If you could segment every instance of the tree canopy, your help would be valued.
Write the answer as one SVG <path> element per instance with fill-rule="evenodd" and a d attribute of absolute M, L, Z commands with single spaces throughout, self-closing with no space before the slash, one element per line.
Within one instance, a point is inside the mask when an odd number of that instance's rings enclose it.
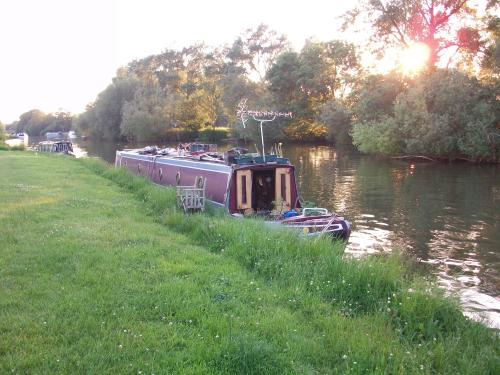
<path fill-rule="evenodd" d="M 376 51 L 381 53 L 389 46 L 409 47 L 411 44 L 420 42 L 426 45 L 429 49 L 430 54 L 428 62 L 429 67 L 435 67 L 441 59 L 446 58 L 446 51 L 453 48 L 455 53 L 476 54 L 481 46 L 481 38 L 477 23 L 472 22 L 476 10 L 470 6 L 471 1 L 465 0 L 360 0 L 357 7 L 346 14 L 344 26 L 346 28 L 353 24 L 360 16 L 365 16 L 373 31 L 370 40 Z"/>
<path fill-rule="evenodd" d="M 267 138 L 298 141 L 321 140 L 344 143 L 354 143 L 361 151 L 388 155 L 419 154 L 440 158 L 463 158 L 482 161 L 498 160 L 499 137 L 498 132 L 499 115 L 497 93 L 499 89 L 499 20 L 491 14 L 479 17 L 466 0 L 360 0 L 357 8 L 346 16 L 347 24 L 364 15 L 369 17 L 372 30 L 371 42 L 380 52 L 391 46 L 410 46 L 413 42 L 425 43 L 431 50 L 428 68 L 411 76 L 398 69 L 381 75 L 372 73 L 362 68 L 359 47 L 342 40 L 319 41 L 309 38 L 300 51 L 294 51 L 285 37 L 263 25 L 245 31 L 227 46 L 214 47 L 198 44 L 176 50 L 172 49 L 134 61 L 119 69 L 113 81 L 77 119 L 76 124 L 83 134 L 101 138 L 122 138 L 140 141 L 154 141 L 190 139 L 197 137 L 230 135 L 238 138 L 259 139 L 258 126 L 243 127 L 236 117 L 236 106 L 245 97 L 250 108 L 293 112 L 293 118 L 277 119 L 265 132 Z M 453 53 L 462 55 L 461 64 L 442 65 Z M 35 112 L 20 121 L 25 126 L 40 114 Z M 497 7 L 496 2 L 491 1 L 489 7 Z"/>
<path fill-rule="evenodd" d="M 60 132 L 58 131 L 67 132 L 72 128 L 73 115 L 69 112 L 62 111 L 46 114 L 38 109 L 34 109 L 22 114 L 19 120 L 15 125 L 16 132 L 24 132 L 32 136 L 41 136 L 48 132 Z"/>

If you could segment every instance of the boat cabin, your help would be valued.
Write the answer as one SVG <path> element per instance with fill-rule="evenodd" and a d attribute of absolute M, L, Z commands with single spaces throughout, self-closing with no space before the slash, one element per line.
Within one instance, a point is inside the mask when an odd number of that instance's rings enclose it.
<path fill-rule="evenodd" d="M 281 212 L 296 208 L 296 202 L 298 198 L 295 182 L 293 166 L 262 163 L 262 164 L 235 169 L 230 188 L 231 189 L 230 196 L 235 197 L 229 203 L 229 212 L 233 213 L 237 212 L 245 214 L 252 213 L 258 213 L 266 214 L 273 210 L 277 210 Z"/>
<path fill-rule="evenodd" d="M 63 153 L 68 154 L 73 152 L 72 143 L 69 141 L 42 141 L 44 142 L 39 142 L 39 143 L 36 149 L 40 152 L 46 152 Z"/>

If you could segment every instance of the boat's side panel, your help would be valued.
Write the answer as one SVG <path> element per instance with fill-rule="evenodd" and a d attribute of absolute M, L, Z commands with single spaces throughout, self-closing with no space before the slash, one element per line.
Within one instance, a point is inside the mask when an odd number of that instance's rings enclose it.
<path fill-rule="evenodd" d="M 115 163 L 115 167 L 125 167 L 134 174 L 143 176 L 158 184 L 166 186 L 173 186 L 180 185 L 187 186 L 194 185 L 196 176 L 200 176 L 206 178 L 205 189 L 205 194 L 206 198 L 216 203 L 226 206 L 227 195 L 227 191 L 232 170 L 230 166 L 224 165 L 220 165 L 192 160 L 185 160 L 173 158 L 152 156 L 148 155 L 139 155 L 135 153 L 121 152 L 117 152 Z"/>
<path fill-rule="evenodd" d="M 117 167 L 125 167 L 131 172 L 136 175 L 145 177 L 149 179 L 150 174 L 152 166 L 153 158 L 152 156 L 142 155 L 130 155 L 126 153 L 121 153 L 120 158 L 117 157 L 115 162 Z"/>
<path fill-rule="evenodd" d="M 159 159 L 154 163 L 151 178 L 155 183 L 167 186 L 173 186 L 177 185 L 177 179 L 179 179 L 179 185 L 187 186 L 194 185 L 196 176 L 201 176 L 206 178 L 205 189 L 205 195 L 207 199 L 225 206 L 226 202 L 228 182 L 230 178 L 231 170 L 230 166 L 218 165 L 213 166 L 207 163 L 191 161 L 184 161 L 173 159 Z"/>

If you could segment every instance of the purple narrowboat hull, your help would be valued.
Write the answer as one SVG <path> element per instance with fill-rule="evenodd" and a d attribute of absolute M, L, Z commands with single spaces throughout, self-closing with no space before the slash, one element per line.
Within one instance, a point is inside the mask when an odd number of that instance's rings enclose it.
<path fill-rule="evenodd" d="M 240 174 L 244 175 L 246 171 L 251 171 L 247 175 L 251 174 L 274 177 L 277 170 L 285 173 L 287 177 L 286 181 L 287 185 L 283 192 L 287 200 L 287 209 L 295 209 L 299 207 L 298 198 L 293 166 L 267 163 L 252 165 L 225 164 L 198 160 L 189 158 L 154 155 L 143 155 L 133 151 L 116 151 L 115 168 L 124 167 L 134 174 L 144 177 L 159 185 L 175 187 L 177 185 L 194 185 L 197 175 L 206 178 L 205 195 L 208 200 L 220 206 L 224 206 L 229 213 L 244 213 L 251 209 L 258 209 L 249 202 L 258 199 L 252 196 L 251 186 L 247 191 L 247 204 L 238 204 L 237 193 L 242 181 L 237 179 Z M 271 191 L 272 200 L 276 200 L 276 193 Z M 257 184 L 263 179 L 257 176 Z M 268 189 L 275 190 L 274 184 Z M 252 181 L 247 182 L 250 186 Z"/>
<path fill-rule="evenodd" d="M 218 206 L 223 207 L 230 215 L 250 215 L 254 214 L 268 216 L 276 212 L 297 214 L 300 204 L 295 177 L 295 168 L 286 159 L 269 157 L 266 161 L 256 157 L 249 162 L 229 162 L 221 159 L 213 160 L 203 160 L 206 154 L 190 154 L 186 156 L 178 156 L 178 154 L 145 154 L 139 150 L 125 150 L 116 152 L 115 167 L 127 169 L 135 175 L 142 176 L 159 185 L 168 186 L 194 186 L 198 176 L 204 178 L 205 198 Z M 319 218 L 302 218 L 298 216 L 294 218 L 281 219 L 280 223 L 289 227 L 301 228 L 310 235 L 325 233 L 337 238 L 347 241 L 350 233 L 350 227 L 347 221 L 333 214 L 329 214 Z"/>

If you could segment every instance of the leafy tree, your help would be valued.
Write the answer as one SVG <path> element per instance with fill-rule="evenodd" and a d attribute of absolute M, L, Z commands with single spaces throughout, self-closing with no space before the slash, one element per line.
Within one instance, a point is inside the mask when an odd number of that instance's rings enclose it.
<path fill-rule="evenodd" d="M 340 41 L 320 42 L 308 41 L 300 53 L 288 52 L 279 56 L 276 62 L 268 72 L 269 91 L 273 96 L 276 105 L 281 105 L 280 110 L 288 110 L 294 112 L 294 119 L 283 124 L 285 134 L 292 139 L 324 139 L 327 133 L 327 128 L 321 116 L 323 106 L 326 102 L 335 100 L 354 88 L 355 77 L 361 72 L 355 47 Z"/>
<path fill-rule="evenodd" d="M 249 76 L 254 75 L 261 81 L 264 79 L 267 72 L 278 56 L 289 49 L 289 43 L 286 37 L 272 30 L 271 31 L 267 25 L 261 24 L 254 30 L 248 28 L 241 36 L 236 39 L 231 47 L 227 50 L 226 55 L 233 65 L 240 68 Z"/>
<path fill-rule="evenodd" d="M 358 88 L 352 92 L 349 99 L 353 104 L 353 112 L 358 122 L 363 122 L 376 120 L 382 116 L 391 115 L 394 109 L 394 103 L 398 95 L 404 91 L 407 83 L 404 78 L 394 72 L 384 75 L 371 75 L 362 80 Z"/>
<path fill-rule="evenodd" d="M 357 77 L 361 74 L 361 69 L 355 47 L 351 44 L 341 41 L 335 40 L 327 42 L 315 42 L 308 40 L 300 53 L 300 77 L 299 84 L 302 90 L 306 92 L 315 102 L 323 103 L 334 97 L 342 97 L 350 90 Z"/>
<path fill-rule="evenodd" d="M 430 57 L 428 63 L 430 67 L 434 67 L 444 55 L 445 51 L 451 48 L 455 48 L 457 52 L 468 53 L 477 53 L 481 45 L 479 32 L 476 28 L 467 26 L 467 20 L 475 11 L 467 4 L 471 1 L 463 0 L 359 0 L 359 6 L 346 14 L 344 27 L 350 27 L 360 15 L 364 15 L 373 28 L 373 33 L 371 39 L 376 51 L 380 53 L 388 46 L 398 46 L 407 47 L 416 42 L 426 43 L 430 50 Z"/>
<path fill-rule="evenodd" d="M 107 87 L 104 91 L 100 93 L 93 107 L 95 119 L 91 133 L 92 135 L 106 139 L 115 139 L 119 137 L 120 133 L 120 127 L 122 120 L 122 115 L 123 105 L 128 101 L 132 100 L 138 85 L 138 80 L 130 79 L 114 78 L 112 84 Z"/>
<path fill-rule="evenodd" d="M 340 144 L 352 144 L 350 133 L 352 129 L 352 113 L 348 107 L 337 100 L 330 100 L 323 105 L 320 116 L 321 121 L 327 126 L 327 140 Z"/>
<path fill-rule="evenodd" d="M 500 105 L 496 97 L 496 91 L 489 86 L 483 85 L 477 80 L 457 71 L 438 70 L 434 73 L 421 76 L 396 98 L 393 114 L 383 114 L 374 119 L 356 122 L 352 134 L 354 142 L 362 152 L 392 155 L 411 154 L 424 155 L 439 158 L 466 158 L 478 161 L 496 161 L 500 144 L 500 133 L 496 127 L 500 119 Z"/>
<path fill-rule="evenodd" d="M 86 136 L 90 136 L 96 138 L 101 134 L 97 133 L 96 126 L 97 121 L 96 118 L 95 106 L 94 103 L 86 105 L 86 110 L 75 118 L 74 122 L 74 126 L 77 131 L 81 134 Z"/>
<path fill-rule="evenodd" d="M 4 124 L 0 121 L 0 142 L 1 144 L 4 140 L 5 142 L 6 136 L 6 132 Z"/>
<path fill-rule="evenodd" d="M 481 66 L 480 77 L 485 80 L 498 83 L 500 76 L 500 18 L 496 16 L 491 16 L 487 22 L 488 41 L 485 49 L 483 58 L 481 62 Z"/>
<path fill-rule="evenodd" d="M 38 109 L 34 109 L 24 113 L 21 115 L 16 127 L 16 132 L 25 132 L 33 136 L 37 136 L 41 134 L 42 131 L 47 125 L 45 121 L 46 119 L 46 114 Z"/>

